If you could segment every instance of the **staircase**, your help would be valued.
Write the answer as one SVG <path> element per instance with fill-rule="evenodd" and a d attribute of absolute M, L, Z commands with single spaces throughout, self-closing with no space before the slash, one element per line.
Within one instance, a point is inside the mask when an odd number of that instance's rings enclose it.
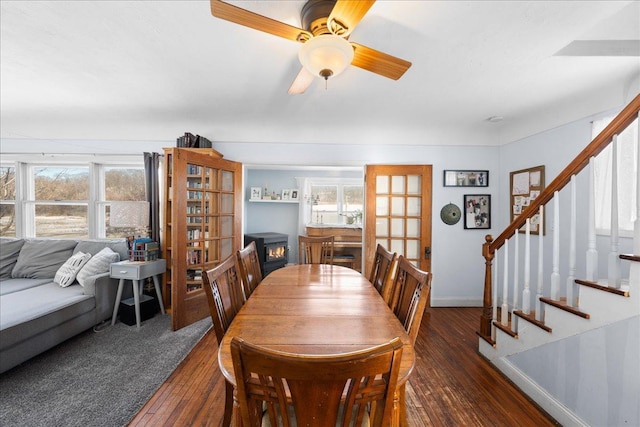
<path fill-rule="evenodd" d="M 610 144 L 615 148 L 618 136 L 638 120 L 640 109 L 639 94 L 614 119 L 541 193 L 496 239 L 488 235 L 484 244 L 485 272 L 483 307 L 479 332 L 479 351 L 563 426 L 640 425 L 640 171 L 637 175 L 636 216 L 631 254 L 620 253 L 620 239 L 618 231 L 618 197 L 630 198 L 629 194 L 617 195 L 617 157 L 613 155 L 611 235 L 605 244 L 595 233 L 594 158 Z M 531 235 L 532 217 L 547 219 L 547 235 Z M 584 271 L 576 271 L 577 256 L 586 258 Z M 564 281 L 560 276 L 560 258 L 568 264 Z M 578 209 L 578 198 L 588 197 L 587 209 Z M 550 248 L 552 263 L 544 267 L 545 251 Z M 560 227 L 568 228 L 569 239 L 560 240 Z M 569 200 L 569 208 L 560 210 L 560 199 Z M 598 275 L 598 264 L 606 265 L 606 272 Z M 640 165 L 640 146 L 636 150 Z"/>

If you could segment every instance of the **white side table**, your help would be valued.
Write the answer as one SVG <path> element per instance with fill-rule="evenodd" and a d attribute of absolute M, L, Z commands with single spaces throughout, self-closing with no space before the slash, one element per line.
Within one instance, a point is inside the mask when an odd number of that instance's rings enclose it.
<path fill-rule="evenodd" d="M 164 259 L 159 259 L 150 261 L 130 261 L 126 260 L 111 264 L 110 269 L 110 277 L 120 279 L 119 282 L 111 324 L 114 325 L 116 320 L 120 303 L 125 280 L 131 280 L 135 306 L 135 311 L 137 327 L 139 328 L 141 323 L 140 308 L 140 295 L 142 292 L 142 283 L 140 280 L 152 277 L 162 314 L 165 314 L 159 280 L 159 275 L 166 271 L 166 263 Z"/>

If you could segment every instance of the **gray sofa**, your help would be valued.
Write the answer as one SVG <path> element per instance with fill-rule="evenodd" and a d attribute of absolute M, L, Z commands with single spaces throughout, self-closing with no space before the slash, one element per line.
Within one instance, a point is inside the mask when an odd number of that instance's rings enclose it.
<path fill-rule="evenodd" d="M 60 240 L 38 239 L 4 239 L 0 240 L 0 374 L 5 371 L 110 318 L 112 314 L 118 281 L 109 277 L 108 262 L 127 259 L 127 248 L 125 240 Z M 67 282 L 72 284 L 65 287 L 53 281 L 64 282 L 60 277 L 63 264 L 68 266 L 68 260 L 81 256 L 79 252 L 92 255 L 76 276 L 72 274 Z"/>

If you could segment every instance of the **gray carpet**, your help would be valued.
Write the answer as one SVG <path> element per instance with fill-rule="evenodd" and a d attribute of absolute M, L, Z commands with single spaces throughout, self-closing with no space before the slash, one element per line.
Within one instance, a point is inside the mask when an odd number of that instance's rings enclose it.
<path fill-rule="evenodd" d="M 170 316 L 159 314 L 144 322 L 139 329 L 119 322 L 98 332 L 87 331 L 5 373 L 0 375 L 0 427 L 24 426 L 125 426 L 166 379 L 211 326 L 211 319 L 207 318 L 180 330 L 173 332 L 170 327 Z"/>

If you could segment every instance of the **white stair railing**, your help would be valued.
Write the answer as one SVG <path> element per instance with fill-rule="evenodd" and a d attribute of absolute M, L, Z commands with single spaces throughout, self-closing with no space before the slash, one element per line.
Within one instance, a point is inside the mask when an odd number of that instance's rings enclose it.
<path fill-rule="evenodd" d="M 531 225 L 529 217 L 526 221 L 525 230 L 525 243 L 524 266 L 524 282 L 523 297 L 522 310 L 524 314 L 529 315 L 531 310 L 530 307 L 530 298 L 531 300 L 530 291 L 530 227 Z"/>
<path fill-rule="evenodd" d="M 568 262 L 569 266 L 569 270 L 566 282 L 566 294 L 567 304 L 572 307 L 577 306 L 578 295 L 577 294 L 575 285 L 576 271 L 576 238 L 577 210 L 575 175 L 572 174 L 570 184 L 571 197 L 570 204 L 570 226 L 569 249 L 569 258 Z"/>
<path fill-rule="evenodd" d="M 596 247 L 595 207 L 595 166 L 594 157 L 591 157 L 589 161 L 589 165 L 588 212 L 588 231 L 587 240 L 586 263 L 585 279 L 595 283 L 598 279 L 598 253 Z"/>
<path fill-rule="evenodd" d="M 560 284 L 560 208 L 559 191 L 554 191 L 553 232 L 553 255 L 552 268 L 550 292 L 550 297 L 555 300 L 559 300 Z"/>
<path fill-rule="evenodd" d="M 538 233 L 538 259 L 537 278 L 538 282 L 535 303 L 535 318 L 539 321 L 544 321 L 543 308 L 542 303 L 540 299 L 543 295 L 543 281 L 544 277 L 543 266 L 543 247 L 544 215 L 544 206 L 540 206 L 539 212 Z"/>

